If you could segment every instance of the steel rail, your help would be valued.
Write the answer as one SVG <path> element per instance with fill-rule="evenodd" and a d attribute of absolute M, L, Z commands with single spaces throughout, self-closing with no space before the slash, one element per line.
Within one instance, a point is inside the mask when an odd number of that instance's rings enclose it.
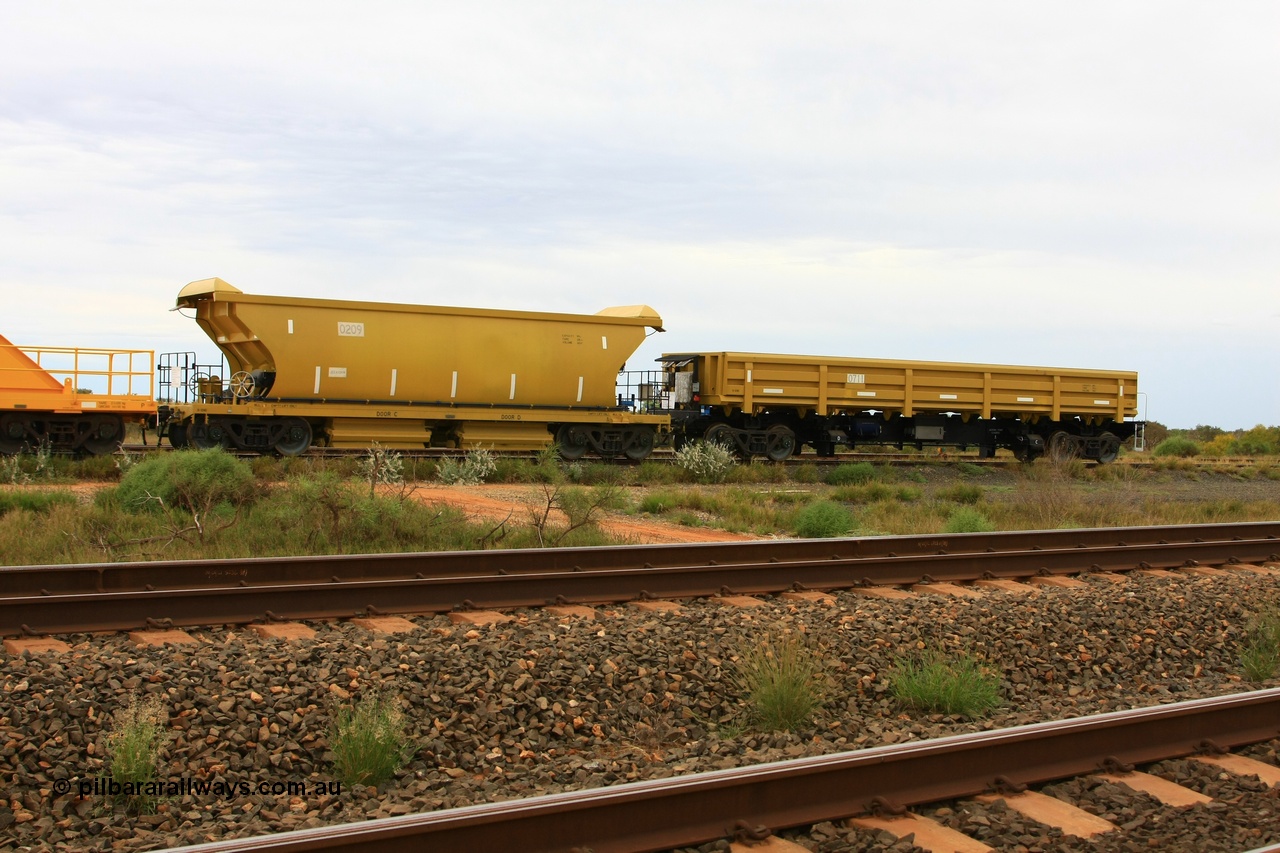
<path fill-rule="evenodd" d="M 595 853 L 641 853 L 695 845 L 732 836 L 735 825 L 764 826 L 771 831 L 853 816 L 886 804 L 904 806 L 971 796 L 1010 785 L 1026 785 L 1090 773 L 1112 764 L 1145 764 L 1213 749 L 1223 749 L 1280 737 L 1280 688 L 940 739 L 615 786 L 373 821 L 183 847 L 184 853 L 239 853 L 251 850 L 404 853 L 426 849 L 550 853 L 589 849 Z"/>
<path fill-rule="evenodd" d="M 0 597 L 0 635 L 33 634 L 132 629 L 151 625 L 184 626 L 294 619 L 331 619 L 373 614 L 417 614 L 471 608 L 539 607 L 555 603 L 595 603 L 737 594 L 769 594 L 795 589 L 837 589 L 867 585 L 892 585 L 1075 573 L 1092 570 L 1126 570 L 1269 560 L 1274 553 L 1276 540 L 1268 538 L 1199 542 L 950 554 L 941 554 L 733 563 L 713 561 L 691 565 L 501 572 L 486 564 L 491 552 L 470 552 L 476 571 L 454 575 L 387 579 L 225 586 Z"/>
<path fill-rule="evenodd" d="M 348 581 L 493 573 L 526 573 L 648 566 L 670 567 L 715 563 L 738 564 L 809 560 L 882 558 L 902 555 L 969 554 L 1023 550 L 1093 549 L 1123 545 L 1158 545 L 1168 542 L 1209 542 L 1274 539 L 1272 551 L 1257 556 L 1272 557 L 1280 550 L 1280 522 L 1243 523 L 958 534 L 941 534 L 763 542 L 744 542 L 488 551 L 481 561 L 473 551 L 248 559 L 135 562 L 0 568 L 0 596 L 32 595 L 198 587 L 230 583 L 261 585 L 326 581 L 337 578 Z"/>

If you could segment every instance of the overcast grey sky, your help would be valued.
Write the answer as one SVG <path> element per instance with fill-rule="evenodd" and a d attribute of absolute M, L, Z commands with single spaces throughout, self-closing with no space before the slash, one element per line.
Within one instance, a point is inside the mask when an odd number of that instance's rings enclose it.
<path fill-rule="evenodd" d="M 246 292 L 591 313 L 604 306 L 645 302 L 659 310 L 669 331 L 648 341 L 628 367 L 648 367 L 661 351 L 720 349 L 1138 370 L 1147 416 L 1171 426 L 1280 424 L 1280 48 L 1280 3 L 712 2 L 0 2 L 0 332 L 17 343 L 212 350 L 193 322 L 167 310 L 186 282 L 218 275 Z"/>

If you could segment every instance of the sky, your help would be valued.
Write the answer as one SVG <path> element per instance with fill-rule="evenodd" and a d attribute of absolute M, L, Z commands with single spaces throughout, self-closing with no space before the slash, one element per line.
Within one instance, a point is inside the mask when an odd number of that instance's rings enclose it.
<path fill-rule="evenodd" d="M 646 370 L 662 352 L 734 350 L 1138 371 L 1141 416 L 1172 427 L 1280 425 L 1280 3 L 756 2 L 434 2 L 77 2 L 0 0 L 0 332 L 16 344 L 214 351 L 192 320 L 170 311 L 183 284 L 216 275 L 248 293 L 585 313 L 640 302 L 658 309 L 667 331 L 646 341 L 627 366 Z"/>

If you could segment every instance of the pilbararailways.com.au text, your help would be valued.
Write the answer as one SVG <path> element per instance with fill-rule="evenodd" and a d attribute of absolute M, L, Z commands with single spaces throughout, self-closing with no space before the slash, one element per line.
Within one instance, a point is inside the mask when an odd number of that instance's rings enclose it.
<path fill-rule="evenodd" d="M 228 799 L 241 796 L 259 795 L 274 796 L 335 796 L 342 794 L 342 783 L 338 781 L 312 780 L 264 781 L 252 783 L 246 781 L 230 782 L 219 780 L 202 780 L 185 778 L 177 780 L 136 782 L 119 782 L 106 778 L 71 780 L 57 780 L 53 786 L 55 794 L 59 796 L 74 793 L 80 797 L 155 797 L 214 796 Z"/>

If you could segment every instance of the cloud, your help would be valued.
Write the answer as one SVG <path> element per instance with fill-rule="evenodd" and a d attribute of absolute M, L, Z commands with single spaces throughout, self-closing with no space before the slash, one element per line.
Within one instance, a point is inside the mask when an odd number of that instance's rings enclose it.
<path fill-rule="evenodd" d="M 171 301 L 184 282 L 217 274 L 248 291 L 592 312 L 601 305 L 647 301 L 663 312 L 678 348 L 767 349 L 1139 369 L 1172 408 L 1175 424 L 1280 422 L 1280 401 L 1240 376 L 1219 377 L 1212 402 L 1191 368 L 1256 336 L 1251 358 L 1276 360 L 1266 321 L 1276 314 L 1280 93 L 1256 81 L 1275 79 L 1280 63 L 1271 43 L 1280 12 L 1273 4 L 1076 4 L 1051 10 L 1019 4 L 883 6 L 829 2 L 800 4 L 365 3 L 98 4 L 41 3 L 7 8 L 0 43 L 0 285 L 8 295 L 3 332 L 32 342 L 47 335 L 181 339 Z"/>

